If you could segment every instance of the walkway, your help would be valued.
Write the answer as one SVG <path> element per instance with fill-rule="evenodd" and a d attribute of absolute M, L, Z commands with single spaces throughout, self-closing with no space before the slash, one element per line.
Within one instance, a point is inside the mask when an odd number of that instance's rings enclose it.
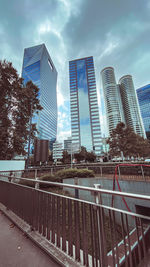
<path fill-rule="evenodd" d="M 7 217 L 0 212 L 0 267 L 54 267 L 58 267 L 59 265 L 49 258 L 50 257 L 39 248 L 28 238 L 14 225 L 7 218 Z"/>

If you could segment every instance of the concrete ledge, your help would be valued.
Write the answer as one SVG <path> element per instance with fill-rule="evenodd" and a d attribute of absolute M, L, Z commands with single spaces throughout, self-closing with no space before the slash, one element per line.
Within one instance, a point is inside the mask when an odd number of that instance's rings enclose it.
<path fill-rule="evenodd" d="M 39 247 L 43 250 L 56 262 L 61 266 L 66 267 L 80 267 L 84 266 L 80 263 L 75 261 L 74 259 L 67 255 L 53 244 L 51 243 L 36 231 L 33 231 L 29 225 L 24 221 L 21 219 L 10 210 L 7 209 L 4 205 L 0 203 L 0 209 L 16 226 L 22 231 Z"/>

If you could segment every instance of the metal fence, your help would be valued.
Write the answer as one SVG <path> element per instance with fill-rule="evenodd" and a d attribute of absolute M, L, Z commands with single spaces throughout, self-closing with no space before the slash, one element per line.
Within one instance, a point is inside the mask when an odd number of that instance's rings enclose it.
<path fill-rule="evenodd" d="M 87 190 L 95 195 L 95 203 L 81 200 L 58 194 L 24 186 L 14 183 L 0 180 L 0 202 L 29 224 L 33 230 L 37 231 L 48 240 L 54 244 L 64 252 L 72 257 L 82 265 L 95 267 L 100 266 L 104 267 L 107 266 L 137 266 L 147 254 L 148 247 L 150 244 L 150 231 L 149 227 L 150 217 L 145 215 L 138 214 L 117 209 L 114 207 L 107 207 L 102 204 L 102 198 L 103 194 L 110 194 L 116 196 L 150 201 L 150 197 L 146 196 L 124 193 L 96 188 L 85 187 L 63 184 L 63 186 L 72 188 L 75 190 Z M 38 183 L 49 184 L 49 186 L 57 186 L 62 188 L 62 184 L 49 182 L 38 181 Z M 134 220 L 134 226 L 131 228 L 128 223 L 129 216 Z M 115 217 L 118 213 L 121 221 L 117 224 Z M 33 178 L 32 182 L 36 182 Z M 26 178 L 21 179 L 28 180 Z"/>
<path fill-rule="evenodd" d="M 146 181 L 150 181 L 150 165 L 142 164 L 137 164 L 129 163 L 131 164 L 123 163 L 121 164 L 111 165 L 107 164 L 103 165 L 94 164 L 78 165 L 74 165 L 72 168 L 93 170 L 93 171 L 97 177 L 100 177 L 113 179 L 115 171 L 119 180 L 129 180 Z M 24 170 L 16 171 L 0 171 L 0 175 L 2 178 L 2 174 L 7 177 L 8 175 L 14 177 L 29 177 L 31 178 L 40 177 L 46 174 L 49 174 L 54 175 L 59 171 L 70 168 L 70 165 L 62 166 L 55 166 L 47 167 L 29 168 Z"/>

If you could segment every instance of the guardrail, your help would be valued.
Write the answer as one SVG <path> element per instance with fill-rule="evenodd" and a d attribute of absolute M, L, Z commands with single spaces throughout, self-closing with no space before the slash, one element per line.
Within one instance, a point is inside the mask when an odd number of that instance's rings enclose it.
<path fill-rule="evenodd" d="M 107 165 L 109 164 L 103 165 L 77 165 L 73 166 L 74 168 L 81 169 L 85 169 L 93 170 L 96 176 L 100 177 L 113 179 L 115 171 L 117 171 L 116 174 L 117 174 L 119 179 L 122 180 L 131 180 L 150 181 L 150 165 L 142 164 L 133 164 L 121 163 L 123 164 L 118 164 L 115 166 Z M 29 168 L 24 170 L 10 171 L 0 171 L 0 175 L 3 173 L 5 175 L 20 177 L 27 177 L 34 178 L 39 177 L 45 174 L 50 173 L 51 175 L 55 174 L 58 170 L 62 170 L 70 168 L 70 167 L 71 166 L 68 165 L 64 166 L 57 166 L 49 167 L 33 168 Z"/>
<path fill-rule="evenodd" d="M 12 182 L 0 181 L 0 202 L 29 224 L 33 230 L 37 231 L 48 240 L 67 254 L 72 257 L 82 265 L 89 266 L 137 266 L 147 254 L 148 245 L 150 244 L 149 235 L 150 231 L 149 227 L 150 217 L 135 213 L 114 208 L 102 205 L 102 198 L 103 194 L 111 194 L 109 195 L 150 201 L 150 196 L 139 195 L 119 192 L 96 188 L 84 187 L 59 183 L 47 182 L 38 180 L 38 183 L 46 184 L 50 186 L 65 187 L 81 190 L 85 190 L 89 191 L 95 195 L 95 203 L 89 202 L 58 194 L 25 186 Z M 134 224 L 132 228 L 128 224 L 129 217 L 132 217 Z M 115 217 L 118 213 L 121 221 L 117 224 Z M 37 183 L 35 179 L 20 178 L 32 182 Z M 12 176 L 7 176 L 8 180 L 12 179 Z M 16 180 L 21 179 L 15 177 Z"/>

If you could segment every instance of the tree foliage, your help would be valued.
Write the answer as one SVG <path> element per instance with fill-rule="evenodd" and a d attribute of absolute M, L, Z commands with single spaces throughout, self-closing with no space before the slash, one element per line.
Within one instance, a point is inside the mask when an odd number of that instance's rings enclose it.
<path fill-rule="evenodd" d="M 0 61 L 0 105 L 1 109 L 0 116 L 0 144 L 1 148 L 0 153 L 0 159 L 12 159 L 15 154 L 20 155 L 26 155 L 25 148 L 27 143 L 29 134 L 29 127 L 30 119 L 33 115 L 33 113 L 37 112 L 42 109 L 39 103 L 38 96 L 39 88 L 33 84 L 32 81 L 27 82 L 26 86 L 23 85 L 23 79 L 19 77 L 18 73 L 11 63 L 4 60 L 5 61 Z M 31 130 L 31 138 L 34 138 L 36 130 L 35 124 L 32 124 Z"/>
<path fill-rule="evenodd" d="M 146 156 L 150 155 L 150 144 L 148 140 L 135 133 L 130 127 L 126 127 L 124 123 L 122 122 L 117 125 L 117 126 L 112 132 L 110 136 L 107 141 L 110 147 L 110 149 L 109 153 L 113 156 L 121 156 L 121 151 L 125 157 L 132 157 L 130 156 L 139 157 L 148 157 Z"/>
<path fill-rule="evenodd" d="M 81 146 L 81 151 L 79 153 L 75 153 L 74 155 L 75 159 L 79 162 L 84 160 L 90 162 L 94 162 L 96 158 L 96 155 L 92 152 L 87 152 L 86 148 L 83 146 Z"/>
<path fill-rule="evenodd" d="M 67 151 L 65 150 L 63 150 L 63 156 L 62 161 L 64 164 L 72 162 L 71 161 L 71 157 Z"/>

